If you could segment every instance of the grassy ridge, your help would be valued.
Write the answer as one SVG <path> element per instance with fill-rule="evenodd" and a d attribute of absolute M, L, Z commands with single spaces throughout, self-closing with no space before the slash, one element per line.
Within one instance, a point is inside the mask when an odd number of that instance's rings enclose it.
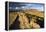
<path fill-rule="evenodd" d="M 19 12 L 10 12 L 9 15 L 9 22 L 10 24 L 9 25 L 13 24 L 13 23 L 17 16 L 19 16 L 20 26 L 20 28 L 24 29 L 25 28 L 32 28 L 30 27 L 37 28 L 41 28 L 39 27 L 41 26 L 34 22 L 38 22 L 36 20 L 37 18 L 41 21 L 45 20 L 44 19 L 44 13 L 41 12 L 34 9 L 30 9 L 32 10 L 28 10 Z M 30 24 L 29 22 L 30 20 Z M 33 24 L 33 25 L 32 26 L 32 24 Z M 35 25 L 35 26 L 34 27 L 34 25 Z"/>

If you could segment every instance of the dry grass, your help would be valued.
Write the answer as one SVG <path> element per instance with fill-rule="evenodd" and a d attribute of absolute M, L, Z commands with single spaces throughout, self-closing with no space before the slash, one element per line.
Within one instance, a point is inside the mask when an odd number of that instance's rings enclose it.
<path fill-rule="evenodd" d="M 32 19 L 29 24 L 29 21 L 25 14 L 27 13 L 28 14 L 34 15 L 40 17 L 44 17 L 44 13 L 39 12 L 41 11 L 33 10 L 29 11 L 31 10 L 27 11 L 29 10 L 25 11 L 23 12 L 25 13 L 21 12 L 10 12 L 9 17 L 9 25 L 11 25 L 13 23 L 17 16 L 19 16 L 20 26 L 20 28 L 24 29 L 25 28 L 32 28 L 30 27 L 36 28 L 40 28 L 40 27 L 37 23 L 33 22 L 37 20 L 32 18 Z"/>

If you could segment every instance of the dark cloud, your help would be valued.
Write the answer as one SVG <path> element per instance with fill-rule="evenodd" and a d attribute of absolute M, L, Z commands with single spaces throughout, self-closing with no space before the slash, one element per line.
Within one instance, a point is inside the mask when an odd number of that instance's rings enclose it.
<path fill-rule="evenodd" d="M 40 9 L 44 10 L 42 9 L 44 5 L 45 4 L 39 3 L 30 3 L 18 2 L 9 2 L 9 9 L 13 9 L 14 10 L 15 8 L 15 11 L 17 7 L 18 9 L 16 10 L 21 9 L 23 9 L 24 6 L 24 10 L 26 8 L 36 8 L 42 10 Z"/>
<path fill-rule="evenodd" d="M 16 7 L 27 6 L 25 5 L 21 5 L 22 3 L 10 2 L 9 5 L 9 7 Z"/>

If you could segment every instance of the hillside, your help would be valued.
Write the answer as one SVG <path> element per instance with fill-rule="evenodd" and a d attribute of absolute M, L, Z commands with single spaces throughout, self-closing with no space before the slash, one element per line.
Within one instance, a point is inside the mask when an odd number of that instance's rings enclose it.
<path fill-rule="evenodd" d="M 36 28 L 40 28 L 40 25 L 34 22 L 39 22 L 35 19 L 38 19 L 43 22 L 40 23 L 44 22 L 42 21 L 44 18 L 44 13 L 41 12 L 35 9 L 28 9 L 30 10 L 26 10 L 18 12 L 14 12 L 14 11 L 9 13 L 9 24 L 10 28 L 12 25 L 10 24 L 14 24 L 14 20 L 16 23 L 15 19 L 16 21 L 17 16 L 19 16 L 19 19 L 20 25 L 19 25 L 21 29 L 28 28 L 32 28 L 30 27 Z M 34 27 L 34 25 L 35 25 L 35 26 Z"/>

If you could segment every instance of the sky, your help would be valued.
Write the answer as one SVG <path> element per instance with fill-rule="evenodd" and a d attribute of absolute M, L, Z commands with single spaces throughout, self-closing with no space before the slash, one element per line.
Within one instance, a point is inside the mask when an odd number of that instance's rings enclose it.
<path fill-rule="evenodd" d="M 40 3 L 24 3 L 14 2 L 10 2 L 9 5 L 9 9 L 15 9 L 13 10 L 20 9 L 37 9 L 41 11 L 44 11 L 44 4 Z"/>

